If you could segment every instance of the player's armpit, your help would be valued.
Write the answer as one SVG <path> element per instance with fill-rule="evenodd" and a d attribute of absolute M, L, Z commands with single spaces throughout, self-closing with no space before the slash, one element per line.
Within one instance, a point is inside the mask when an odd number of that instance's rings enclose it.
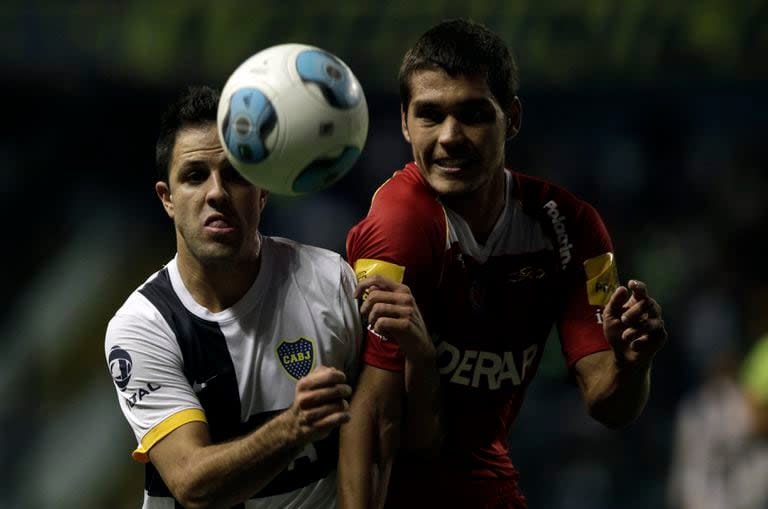
<path fill-rule="evenodd" d="M 338 506 L 343 509 L 383 507 L 394 455 L 399 445 L 402 415 L 402 404 L 404 389 L 403 373 L 384 370 L 368 365 L 364 365 L 351 404 L 349 422 L 341 427 L 340 450 L 338 472 Z"/>

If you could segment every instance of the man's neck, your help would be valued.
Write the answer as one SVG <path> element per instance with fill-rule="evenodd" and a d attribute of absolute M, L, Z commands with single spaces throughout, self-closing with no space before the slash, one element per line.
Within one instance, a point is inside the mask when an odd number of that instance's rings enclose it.
<path fill-rule="evenodd" d="M 477 190 L 464 196 L 447 197 L 443 201 L 450 209 L 462 216 L 469 226 L 476 241 L 480 246 L 485 244 L 504 209 L 506 198 L 506 176 L 504 171 L 502 170 L 483 186 Z"/>
<path fill-rule="evenodd" d="M 254 283 L 259 272 L 261 257 L 259 253 L 245 259 L 227 263 L 215 264 L 205 264 L 194 258 L 191 254 L 180 250 L 177 257 L 177 264 L 182 281 L 192 297 L 196 302 L 210 311 L 216 313 L 232 307 L 244 296 Z"/>

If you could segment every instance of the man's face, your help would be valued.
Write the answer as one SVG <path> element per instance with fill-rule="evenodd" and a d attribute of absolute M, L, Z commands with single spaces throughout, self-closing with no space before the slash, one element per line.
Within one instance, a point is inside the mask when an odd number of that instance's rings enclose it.
<path fill-rule="evenodd" d="M 421 171 L 433 189 L 442 195 L 455 196 L 474 192 L 491 183 L 493 176 L 499 175 L 504 165 L 504 146 L 507 136 L 516 134 L 519 117 L 519 104 L 516 100 L 511 117 L 506 115 L 489 88 L 484 75 L 469 76 L 461 75 L 453 77 L 441 70 L 422 70 L 414 73 L 410 79 L 411 99 L 406 111 L 401 112 L 402 130 L 405 138 L 411 144 L 414 158 Z"/>
<path fill-rule="evenodd" d="M 226 264 L 248 259 L 258 253 L 258 229 L 261 214 L 266 198 L 266 192 L 248 182 L 233 168 L 227 159 L 217 135 L 214 123 L 181 129 L 177 133 L 170 163 L 168 183 L 158 181 L 156 191 L 162 202 L 167 213 L 174 221 L 177 234 L 177 246 L 180 256 L 191 256 L 202 265 L 215 265 Z"/>

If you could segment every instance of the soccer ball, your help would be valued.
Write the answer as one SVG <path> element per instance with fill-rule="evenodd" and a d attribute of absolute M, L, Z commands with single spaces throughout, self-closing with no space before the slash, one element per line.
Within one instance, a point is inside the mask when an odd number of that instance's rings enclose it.
<path fill-rule="evenodd" d="M 291 43 L 270 47 L 253 55 L 240 65 L 228 79 L 223 89 L 217 112 L 217 131 L 229 161 L 243 176 L 254 184 L 276 194 L 295 196 L 317 191 L 331 185 L 349 171 L 358 158 L 365 144 L 368 127 L 368 110 L 362 87 L 348 66 L 336 56 L 319 48 L 307 45 Z"/>

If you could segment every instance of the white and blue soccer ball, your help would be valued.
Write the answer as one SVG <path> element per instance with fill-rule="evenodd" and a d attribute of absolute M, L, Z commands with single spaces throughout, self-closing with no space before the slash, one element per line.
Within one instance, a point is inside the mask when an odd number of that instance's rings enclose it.
<path fill-rule="evenodd" d="M 366 140 L 369 120 L 366 100 L 360 83 L 347 65 L 335 55 L 314 46 L 291 43 L 270 47 L 250 57 L 235 70 L 224 86 L 218 108 L 217 127 L 221 142 L 232 165 L 247 179 L 256 185 L 276 194 L 294 196 L 314 192 L 330 186 L 350 170 L 360 155 Z"/>

